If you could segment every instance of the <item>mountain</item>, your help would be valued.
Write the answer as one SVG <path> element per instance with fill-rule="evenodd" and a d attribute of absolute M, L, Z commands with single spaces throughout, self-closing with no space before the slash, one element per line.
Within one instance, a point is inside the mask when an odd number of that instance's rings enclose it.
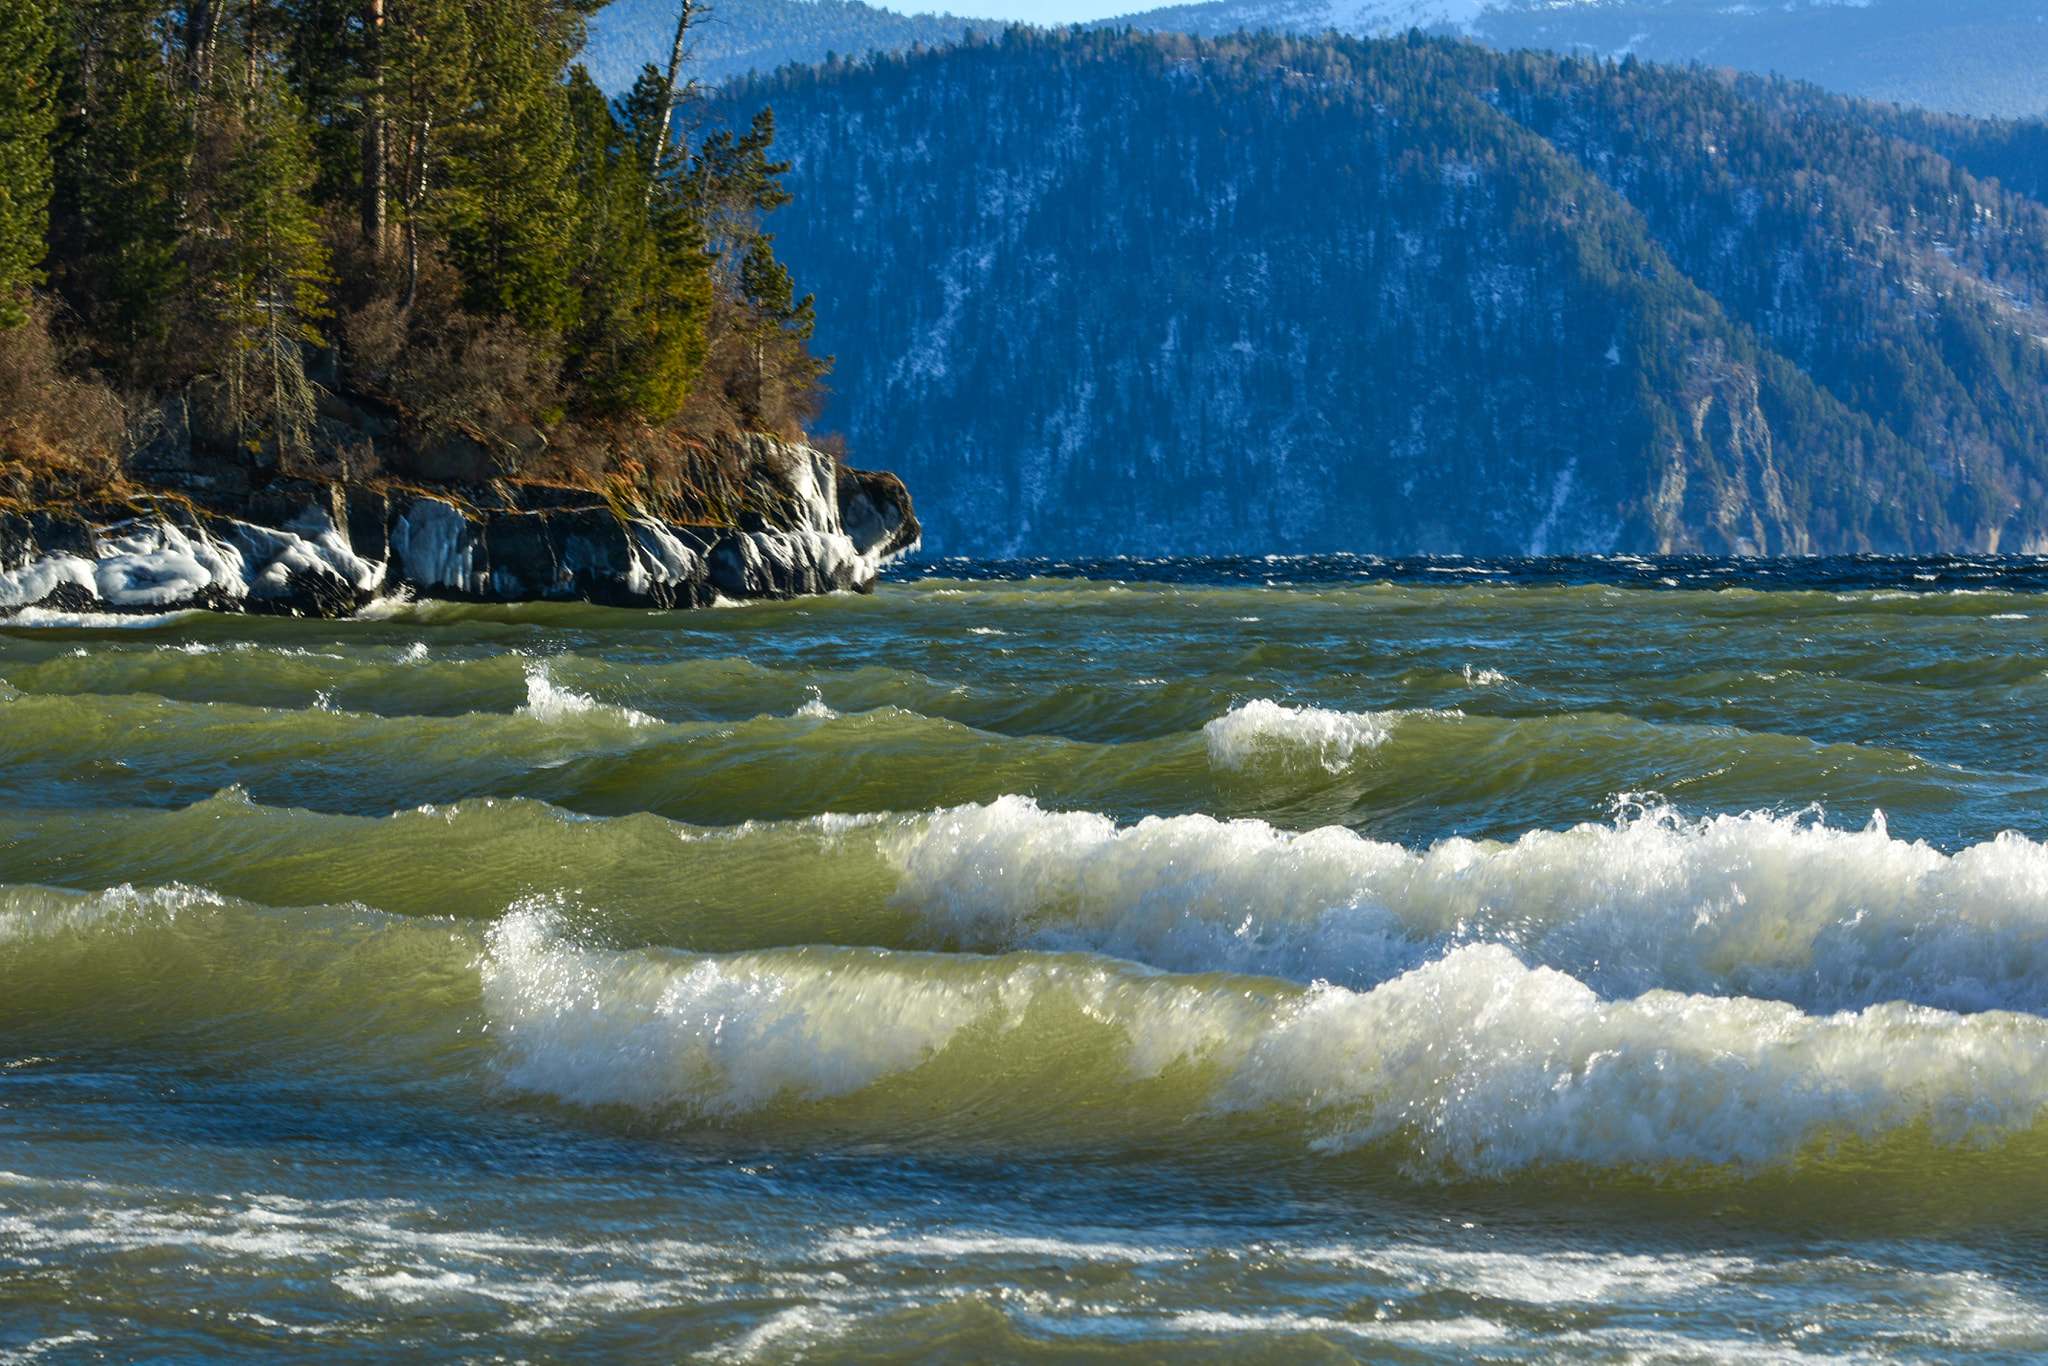
<path fill-rule="evenodd" d="M 1330 30 L 1366 38 L 1404 34 L 1411 29 L 1467 36 L 1502 50 L 1524 48 L 1730 67 L 1754 73 L 1784 75 L 1857 96 L 1973 115 L 2024 118 L 2048 114 L 2048 0 L 1784 0 L 1747 4 L 1718 0 L 1228 0 L 1209 0 L 1105 20 L 1098 27 L 1184 32 L 1209 37 L 1264 30 L 1316 37 Z M 706 83 L 789 64 L 948 44 L 967 30 L 1000 32 L 1003 22 L 926 13 L 907 15 L 850 0 L 720 0 L 699 31 L 695 72 Z M 673 32 L 676 0 L 616 0 L 593 16 L 586 63 L 602 88 L 621 92 L 647 61 L 665 62 Z"/>
<path fill-rule="evenodd" d="M 1899 113 L 1731 74 L 1490 50 L 1454 39 L 1238 38 L 1013 29 L 995 41 L 780 74 L 734 87 L 735 114 L 773 104 L 796 202 L 776 216 L 776 253 L 818 298 L 818 345 L 837 354 L 835 421 L 861 459 L 891 467 L 918 488 L 928 547 L 946 554 L 1687 551 L 1774 553 L 2048 549 L 2048 211 L 1875 124 Z"/>
<path fill-rule="evenodd" d="M 904 15 L 851 0 L 717 0 L 695 31 L 694 59 L 689 70 L 699 80 L 713 84 L 750 71 L 768 72 L 788 63 L 815 63 L 833 54 L 857 59 L 873 51 L 896 51 L 916 45 L 937 46 L 958 41 L 964 30 L 998 31 L 1003 23 L 927 13 Z M 614 0 L 590 18 L 590 38 L 581 58 L 600 87 L 617 93 L 629 89 L 644 63 L 665 64 L 672 46 L 678 0 Z"/>
<path fill-rule="evenodd" d="M 2048 113 L 2048 4 L 2040 0 L 1774 0 L 1770 3 L 1730 3 L 1726 0 L 1419 0 L 1211 0 L 1105 20 L 1106 26 L 1180 31 L 1209 36 L 1264 29 L 1315 36 L 1331 29 L 1364 37 L 1405 32 L 1409 27 L 1464 34 L 1501 49 L 1531 48 L 1681 63 L 1694 62 L 1804 79 L 1843 93 L 1972 114 L 2027 118 Z"/>

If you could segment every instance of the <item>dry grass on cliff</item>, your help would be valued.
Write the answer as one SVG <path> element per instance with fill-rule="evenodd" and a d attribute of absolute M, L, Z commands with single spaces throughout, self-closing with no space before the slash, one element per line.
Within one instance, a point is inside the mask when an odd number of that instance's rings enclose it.
<path fill-rule="evenodd" d="M 772 516 L 787 499 L 787 471 L 760 461 L 743 433 L 731 432 L 706 437 L 632 421 L 583 424 L 565 420 L 551 432 L 548 454 L 528 467 L 513 481 L 580 488 L 651 504 L 679 521 L 730 525 L 750 511 Z"/>
<path fill-rule="evenodd" d="M 36 501 L 51 495 L 85 497 L 117 487 L 121 477 L 121 456 L 127 441 L 125 410 L 118 397 L 103 384 L 78 378 L 69 372 L 64 355 L 51 330 L 48 305 L 38 305 L 27 324 L 0 332 L 0 495 L 18 501 Z"/>

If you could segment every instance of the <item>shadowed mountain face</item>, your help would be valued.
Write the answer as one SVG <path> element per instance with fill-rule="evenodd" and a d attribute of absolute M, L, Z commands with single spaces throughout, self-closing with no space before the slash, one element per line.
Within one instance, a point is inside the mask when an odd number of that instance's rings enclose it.
<path fill-rule="evenodd" d="M 1985 116 L 2030 117 L 2048 114 L 2048 4 L 2035 0 L 1777 0 L 1773 3 L 1731 4 L 1724 0 L 1476 0 L 1212 0 L 1208 3 L 1160 8 L 1106 22 L 1211 36 L 1264 29 L 1312 35 L 1334 30 L 1363 37 L 1403 33 L 1410 27 L 1465 34 L 1501 49 L 1529 48 L 1681 63 L 1697 62 L 1752 72 L 1780 74 L 1859 96 Z"/>
<path fill-rule="evenodd" d="M 2048 214 L 1931 151 L 1868 127 L 1870 108 L 1794 98 L 1795 90 L 1649 66 L 1494 53 L 1459 41 L 1236 40 L 1014 31 L 998 43 L 782 75 L 738 93 L 776 108 L 797 200 L 779 216 L 777 250 L 819 300 L 821 345 L 839 356 L 832 412 L 861 458 L 893 467 L 919 490 L 929 547 L 944 553 L 1566 552 L 1643 550 L 1782 553 L 2048 547 Z"/>

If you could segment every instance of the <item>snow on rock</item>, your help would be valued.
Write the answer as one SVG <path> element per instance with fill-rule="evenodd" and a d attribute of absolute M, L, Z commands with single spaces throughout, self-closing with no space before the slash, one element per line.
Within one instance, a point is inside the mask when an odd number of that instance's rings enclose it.
<path fill-rule="evenodd" d="M 408 581 L 425 589 L 446 588 L 467 594 L 483 592 L 488 579 L 476 572 L 477 544 L 474 522 L 450 502 L 421 497 L 395 522 L 390 531 L 390 546 Z"/>
<path fill-rule="evenodd" d="M 57 594 L 66 584 L 83 593 L 97 595 L 97 585 L 93 562 L 69 553 L 58 553 L 42 557 L 16 569 L 0 573 L 0 609 L 15 609 L 44 601 Z"/>
<path fill-rule="evenodd" d="M 717 598 L 761 598 L 871 589 L 883 562 L 916 543 L 919 527 L 906 490 L 893 476 L 845 470 L 825 453 L 754 438 L 756 459 L 775 476 L 758 530 L 688 525 L 565 490 L 545 490 L 541 507 L 504 506 L 519 490 L 470 490 L 501 505 L 479 509 L 448 497 L 301 482 L 268 489 L 224 516 L 180 504 L 136 503 L 122 519 L 93 525 L 76 508 L 0 514 L 0 615 L 26 622 L 25 609 L 143 613 L 187 608 L 332 616 L 355 612 L 386 591 L 478 601 L 574 600 L 662 608 L 707 606 Z"/>
<path fill-rule="evenodd" d="M 311 507 L 285 527 L 274 529 L 239 521 L 229 524 L 228 535 L 242 548 L 251 564 L 262 566 L 251 578 L 250 592 L 258 598 L 275 599 L 293 595 L 301 575 L 332 578 L 349 590 L 373 595 L 383 584 L 387 565 L 359 557 L 329 512 Z"/>
<path fill-rule="evenodd" d="M 237 548 L 216 543 L 202 531 L 188 532 L 166 521 L 137 522 L 113 526 L 98 542 L 94 578 L 98 596 L 115 608 L 158 610 L 193 600 L 211 588 L 224 598 L 244 597 L 249 591 L 245 557 Z"/>

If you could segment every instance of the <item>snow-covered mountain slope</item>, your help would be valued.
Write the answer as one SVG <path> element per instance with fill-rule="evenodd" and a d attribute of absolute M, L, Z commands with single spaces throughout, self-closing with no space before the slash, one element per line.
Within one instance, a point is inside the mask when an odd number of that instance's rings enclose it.
<path fill-rule="evenodd" d="M 1258 29 L 1314 35 L 1332 29 L 1365 37 L 1417 29 L 1465 34 L 1499 48 L 1530 48 L 1683 63 L 1692 61 L 1808 80 L 1844 93 L 1982 116 L 2031 117 L 2048 114 L 2048 3 L 2038 0 L 1696 0 L 1284 0 L 1209 0 L 1205 3 L 1160 8 L 1107 21 L 1106 26 L 1191 32 L 1205 37 Z"/>
<path fill-rule="evenodd" d="M 713 85 L 731 76 L 824 60 L 828 54 L 858 58 L 872 51 L 896 51 L 918 44 L 934 46 L 957 42 L 965 29 L 994 33 L 1005 27 L 1003 21 L 963 18 L 950 14 L 904 14 L 852 0 L 719 0 L 696 29 L 690 75 Z M 583 61 L 600 87 L 617 93 L 629 88 L 645 63 L 666 63 L 673 37 L 678 0 L 614 0 L 593 16 Z"/>

